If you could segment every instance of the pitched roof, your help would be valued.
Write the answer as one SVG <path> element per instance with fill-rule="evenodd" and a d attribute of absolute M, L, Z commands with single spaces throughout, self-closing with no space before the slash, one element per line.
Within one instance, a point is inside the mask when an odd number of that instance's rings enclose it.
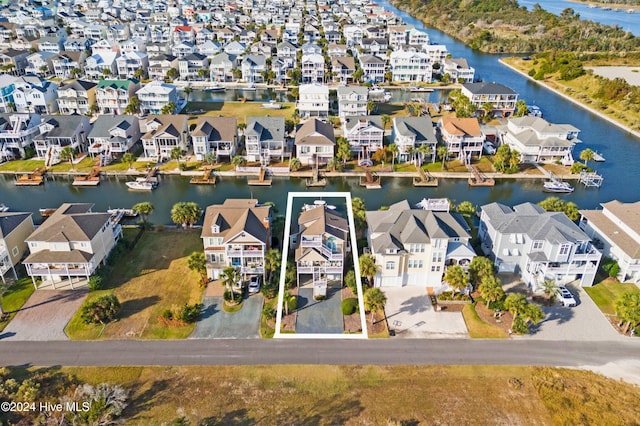
<path fill-rule="evenodd" d="M 4 238 L 8 235 L 16 228 L 26 220 L 30 219 L 33 213 L 7 212 L 0 212 L 0 239 Z"/>
<path fill-rule="evenodd" d="M 211 141 L 234 141 L 237 133 L 237 119 L 234 117 L 213 117 L 199 116 L 197 122 L 196 127 L 191 134 L 193 136 L 206 136 Z"/>
<path fill-rule="evenodd" d="M 246 136 L 258 136 L 260 141 L 284 141 L 285 121 L 284 117 L 249 117 L 248 124 L 244 132 Z"/>
<path fill-rule="evenodd" d="M 82 203 L 65 203 L 60 206 L 47 220 L 26 239 L 26 241 L 60 242 L 83 241 L 90 241 L 101 230 L 103 226 L 109 222 L 111 215 L 107 213 L 92 213 L 90 211 L 94 204 Z"/>
<path fill-rule="evenodd" d="M 477 118 L 467 118 L 445 117 L 441 119 L 442 121 L 442 128 L 450 135 L 465 136 L 478 137 L 483 135 Z"/>
<path fill-rule="evenodd" d="M 264 243 L 268 243 L 268 220 L 270 213 L 270 206 L 260 205 L 256 199 L 228 199 L 221 205 L 212 205 L 207 207 L 201 234 L 201 238 L 210 237 L 223 237 L 223 243 L 243 232 L 247 233 L 256 239 Z M 218 233 L 212 232 L 212 225 L 216 225 L 220 228 Z"/>
<path fill-rule="evenodd" d="M 103 88 L 112 88 L 117 89 L 128 90 L 132 84 L 138 84 L 138 80 L 133 79 L 119 80 L 104 79 L 99 81 L 97 87 L 98 89 Z"/>
<path fill-rule="evenodd" d="M 619 225 L 623 225 L 640 236 L 640 201 L 633 203 L 623 203 L 617 200 L 613 201 L 601 204 L 604 210 L 581 210 L 580 213 L 601 232 L 602 237 L 606 238 L 614 243 L 626 254 L 632 259 L 640 259 L 640 241 Z M 606 211 L 615 217 L 616 221 L 612 220 L 609 216 L 604 213 Z"/>
<path fill-rule="evenodd" d="M 394 128 L 400 135 L 408 137 L 415 137 L 416 142 L 436 143 L 437 141 L 433 127 L 432 121 L 429 116 L 424 116 L 420 117 L 394 117 Z"/>
<path fill-rule="evenodd" d="M 517 95 L 517 92 L 510 88 L 504 85 L 499 83 L 487 82 L 481 82 L 477 83 L 466 83 L 462 86 L 473 94 L 478 94 L 476 95 L 485 94 L 502 94 Z"/>
<path fill-rule="evenodd" d="M 314 119 L 309 120 L 298 128 L 296 132 L 295 143 L 296 146 L 307 145 L 335 145 L 335 136 L 332 124 L 330 124 L 314 118 Z"/>

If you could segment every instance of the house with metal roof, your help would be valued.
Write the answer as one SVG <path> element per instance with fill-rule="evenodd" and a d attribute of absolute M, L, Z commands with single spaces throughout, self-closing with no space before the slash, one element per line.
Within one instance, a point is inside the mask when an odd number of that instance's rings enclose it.
<path fill-rule="evenodd" d="M 93 204 L 85 203 L 65 203 L 58 208 L 48 219 L 25 239 L 31 254 L 23 262 L 28 275 L 32 278 L 35 287 L 37 278 L 43 281 L 39 287 L 68 288 L 75 289 L 84 285 L 101 264 L 105 263 L 109 254 L 121 236 L 122 230 L 120 225 L 113 222 L 111 214 L 92 212 Z"/>
<path fill-rule="evenodd" d="M 545 280 L 551 280 L 563 284 L 577 280 L 581 286 L 589 286 L 593 284 L 600 260 L 602 255 L 595 246 L 590 237 L 562 212 L 548 212 L 537 205 L 528 202 L 511 207 L 498 203 L 493 203 L 482 206 L 481 211 L 478 237 L 481 241 L 481 250 L 493 260 L 499 271 L 519 273 L 524 281 L 535 291 L 540 288 Z"/>

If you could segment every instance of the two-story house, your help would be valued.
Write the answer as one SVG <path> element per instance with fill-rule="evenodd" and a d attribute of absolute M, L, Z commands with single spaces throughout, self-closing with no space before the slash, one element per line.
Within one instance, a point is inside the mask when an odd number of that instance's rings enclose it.
<path fill-rule="evenodd" d="M 620 269 L 618 279 L 623 282 L 630 282 L 640 285 L 640 202 L 626 203 L 614 200 L 606 203 L 601 203 L 602 210 L 580 210 L 581 216 L 579 226 L 587 235 L 593 239 L 595 245 L 601 248 L 603 255 L 616 261 Z"/>
<path fill-rule="evenodd" d="M 392 75 L 392 81 L 401 82 L 432 82 L 432 66 L 431 61 L 428 55 L 421 52 L 410 50 L 408 51 L 398 50 L 391 53 L 390 58 L 390 68 Z"/>
<path fill-rule="evenodd" d="M 338 86 L 337 92 L 339 116 L 342 121 L 347 115 L 367 115 L 368 111 L 367 109 L 368 97 L 369 92 L 367 87 L 361 86 Z"/>
<path fill-rule="evenodd" d="M 485 104 L 491 104 L 493 109 L 484 112 L 495 116 L 510 117 L 515 111 L 518 94 L 512 89 L 502 84 L 486 82 L 479 83 L 467 83 L 463 84 L 461 91 L 477 109 L 482 109 Z"/>
<path fill-rule="evenodd" d="M 40 114 L 14 113 L 2 113 L 0 116 L 0 159 L 5 160 L 17 159 L 26 157 L 26 149 L 33 146 L 34 138 L 40 134 L 41 118 Z"/>
<path fill-rule="evenodd" d="M 139 78 L 138 72 L 142 71 L 142 75 L 146 74 L 149 64 L 149 58 L 145 52 L 134 51 L 125 53 L 116 59 L 117 74 L 120 79 L 135 78 Z"/>
<path fill-rule="evenodd" d="M 92 128 L 88 117 L 83 115 L 43 115 L 40 127 L 40 134 L 34 137 L 34 145 L 37 157 L 45 159 L 45 167 L 48 167 L 61 161 L 60 154 L 65 147 L 71 147 L 76 153 L 87 152 L 87 136 Z"/>
<path fill-rule="evenodd" d="M 354 81 L 353 76 L 356 70 L 355 59 L 349 56 L 337 56 L 332 58 L 331 63 L 331 68 L 333 75 L 333 81 L 343 83 L 350 83 Z"/>
<path fill-rule="evenodd" d="M 246 157 L 248 161 L 261 161 L 261 164 L 268 165 L 271 160 L 283 161 L 285 152 L 285 122 L 284 117 L 249 117 L 248 123 L 244 133 L 245 137 Z"/>
<path fill-rule="evenodd" d="M 122 230 L 120 224 L 112 222 L 112 214 L 92 212 L 93 204 L 79 204 L 66 203 L 61 206 L 41 225 L 27 237 L 26 242 L 31 253 L 23 262 L 27 272 L 36 287 L 36 279 L 42 280 L 40 287 L 65 287 L 69 284 L 72 289 L 86 283 L 99 266 L 105 262 L 109 254 L 121 236 Z"/>
<path fill-rule="evenodd" d="M 221 156 L 229 160 L 235 155 L 238 142 L 238 132 L 237 119 L 234 117 L 210 117 L 200 116 L 197 121 L 195 129 L 191 132 L 191 136 L 194 153 L 199 161 L 205 160 L 206 154 L 213 154 L 218 162 Z"/>
<path fill-rule="evenodd" d="M 25 241 L 27 238 L 35 229 L 32 217 L 32 213 L 10 212 L 0 212 L 0 274 L 3 284 L 6 284 L 5 276 L 7 272 L 12 271 L 13 278 L 17 281 L 18 277 L 15 267 L 27 252 L 27 245 Z"/>
<path fill-rule="evenodd" d="M 96 97 L 95 93 L 97 84 L 93 82 L 82 80 L 74 80 L 69 83 L 61 85 L 58 89 L 58 98 L 57 100 L 59 112 L 64 115 L 71 114 L 81 114 L 83 115 L 90 111 L 90 108 L 92 104 L 96 103 Z"/>
<path fill-rule="evenodd" d="M 422 160 L 426 160 L 419 150 L 421 146 L 425 145 L 429 147 L 431 154 L 431 160 L 435 161 L 437 141 L 431 118 L 428 115 L 419 117 L 394 117 L 392 124 L 392 133 L 391 137 L 398 149 L 398 162 L 415 161 L 417 157 Z"/>
<path fill-rule="evenodd" d="M 341 288 L 343 284 L 344 263 L 346 254 L 350 250 L 349 239 L 349 230 L 347 220 L 334 210 L 329 209 L 326 205 L 313 205 L 308 206 L 299 216 L 295 228 L 291 234 L 292 247 L 295 251 L 295 260 L 297 269 L 297 281 L 299 288 L 310 283 L 313 288 L 313 297 L 326 296 L 328 288 Z"/>
<path fill-rule="evenodd" d="M 115 52 L 99 52 L 101 53 L 96 53 L 86 59 L 84 71 L 87 78 L 94 80 L 98 80 L 102 77 L 103 78 L 117 75 L 117 66 L 116 59 L 119 54 Z"/>
<path fill-rule="evenodd" d="M 139 122 L 137 116 L 127 115 L 99 115 L 95 121 L 88 135 L 89 148 L 88 151 L 92 157 L 99 157 L 101 165 L 106 165 L 115 157 L 123 154 L 131 149 L 135 143 L 139 141 L 141 136 Z"/>
<path fill-rule="evenodd" d="M 79 76 L 82 72 L 82 68 L 84 64 L 85 54 L 82 50 L 81 52 L 62 52 L 51 60 L 54 75 L 58 78 L 63 79 L 67 79 Z"/>
<path fill-rule="evenodd" d="M 296 156 L 303 165 L 324 165 L 335 156 L 335 136 L 333 128 L 331 124 L 315 119 L 311 119 L 298 127 L 295 138 Z"/>
<path fill-rule="evenodd" d="M 443 141 L 448 150 L 448 156 L 457 158 L 467 165 L 473 156 L 479 158 L 482 156 L 483 144 L 485 140 L 485 136 L 481 129 L 477 118 L 473 117 L 468 118 L 444 117 L 439 120 L 439 127 Z"/>
<path fill-rule="evenodd" d="M 382 83 L 384 80 L 384 76 L 386 68 L 385 60 L 377 56 L 371 55 L 363 55 L 359 57 L 360 65 L 364 73 L 363 79 L 367 82 L 375 84 L 378 83 Z"/>
<path fill-rule="evenodd" d="M 58 111 L 58 106 L 56 100 L 58 86 L 54 83 L 32 75 L 20 76 L 14 83 L 13 100 L 16 112 L 24 112 L 40 114 L 51 114 Z"/>
<path fill-rule="evenodd" d="M 475 69 L 467 64 L 466 59 L 462 58 L 448 58 L 444 61 L 442 73 L 449 75 L 451 81 L 461 83 L 473 83 L 475 75 Z"/>
<path fill-rule="evenodd" d="M 250 54 L 243 59 L 241 64 L 242 78 L 243 81 L 254 83 L 260 83 L 264 81 L 263 73 L 267 70 L 266 61 L 266 57 L 263 55 Z"/>
<path fill-rule="evenodd" d="M 176 86 L 171 84 L 158 81 L 152 81 L 135 92 L 139 100 L 141 115 L 152 114 L 161 114 L 164 107 L 172 103 L 174 107 L 173 113 L 179 111 L 180 105 L 180 99 L 179 99 Z"/>
<path fill-rule="evenodd" d="M 177 70 L 178 68 L 178 62 L 177 57 L 169 54 L 160 54 L 149 57 L 149 61 L 148 70 L 148 75 L 150 80 L 162 80 L 166 77 L 169 70 L 173 68 Z"/>
<path fill-rule="evenodd" d="M 373 285 L 377 287 L 395 286 L 416 286 L 429 287 L 439 290 L 443 287 L 442 278 L 447 266 L 459 265 L 466 269 L 476 254 L 470 244 L 471 237 L 469 227 L 460 215 L 444 210 L 431 210 L 410 208 L 409 202 L 405 200 L 391 205 L 387 211 L 366 211 L 367 231 L 367 243 L 372 255 L 375 259 L 378 270 L 375 275 Z"/>
<path fill-rule="evenodd" d="M 371 154 L 382 148 L 383 144 L 384 132 L 382 121 L 380 116 L 375 116 L 357 115 L 351 116 L 347 115 L 342 121 L 343 125 L 343 134 L 349 143 L 353 152 L 359 160 L 364 159 L 369 159 Z"/>
<path fill-rule="evenodd" d="M 140 122 L 140 129 L 143 134 L 141 138 L 144 151 L 144 157 L 156 159 L 160 161 L 170 159 L 171 155 L 171 150 L 176 147 L 180 147 L 184 151 L 186 151 L 189 143 L 188 122 L 186 115 L 150 115 L 144 120 Z"/>
<path fill-rule="evenodd" d="M 226 199 L 223 204 L 207 206 L 201 233 L 206 261 L 207 275 L 209 279 L 215 280 L 219 279 L 221 273 L 226 267 L 233 266 L 240 272 L 245 279 L 251 276 L 259 275 L 264 277 L 265 271 L 265 253 L 270 247 L 271 240 L 270 229 L 270 205 L 260 205 L 256 199 Z"/>
<path fill-rule="evenodd" d="M 539 289 L 545 280 L 551 280 L 563 285 L 578 279 L 581 286 L 589 286 L 593 284 L 602 254 L 596 249 L 589 236 L 584 232 L 562 212 L 547 212 L 539 206 L 531 203 L 518 204 L 512 208 L 499 203 L 491 203 L 481 207 L 480 223 L 478 236 L 481 242 L 482 251 L 493 260 L 499 271 L 519 273 L 524 281 L 535 291 Z"/>
<path fill-rule="evenodd" d="M 327 117 L 329 112 L 329 87 L 318 83 L 312 84 L 304 84 L 299 86 L 299 98 L 296 106 L 302 118 L 318 116 L 319 117 Z"/>
<path fill-rule="evenodd" d="M 96 103 L 100 114 L 123 114 L 132 97 L 140 87 L 139 82 L 134 79 L 112 80 L 103 79 L 99 81 L 95 89 Z"/>

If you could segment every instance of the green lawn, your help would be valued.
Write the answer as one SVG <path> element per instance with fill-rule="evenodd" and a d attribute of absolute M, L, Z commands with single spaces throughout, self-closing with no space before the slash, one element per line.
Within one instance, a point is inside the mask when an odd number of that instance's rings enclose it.
<path fill-rule="evenodd" d="M 616 315 L 615 303 L 620 295 L 626 292 L 640 292 L 640 288 L 634 284 L 628 283 L 620 283 L 612 279 L 607 279 L 591 287 L 586 287 L 584 288 L 587 293 L 592 299 L 603 313 L 612 315 Z"/>
<path fill-rule="evenodd" d="M 112 262 L 112 267 L 104 285 L 105 290 L 96 291 L 89 294 L 88 301 L 110 292 L 117 296 L 122 306 L 122 311 L 118 321 L 110 323 L 105 327 L 83 324 L 78 311 L 64 329 L 71 339 L 124 339 L 131 338 L 154 339 L 186 338 L 193 330 L 194 324 L 181 327 L 167 326 L 158 319 L 164 310 L 177 306 L 201 302 L 203 289 L 199 285 L 199 276 L 187 268 L 187 259 L 192 252 L 202 250 L 202 244 L 198 231 L 165 231 L 161 232 L 145 232 L 133 249 Z M 127 235 L 127 239 L 134 238 Z"/>
<path fill-rule="evenodd" d="M 464 305 L 462 312 L 470 337 L 475 338 L 505 338 L 507 337 L 505 333 L 501 328 L 483 321 L 478 315 L 473 304 Z"/>
<path fill-rule="evenodd" d="M 33 281 L 29 276 L 24 278 L 20 279 L 10 287 L 6 294 L 2 298 L 2 308 L 8 315 L 5 321 L 0 321 L 0 331 L 2 331 L 15 315 L 19 309 L 23 306 L 34 291 Z"/>
<path fill-rule="evenodd" d="M 44 160 L 29 159 L 31 160 L 19 160 L 9 161 L 1 165 L 0 166 L 0 171 L 13 171 L 11 172 L 32 171 L 38 168 L 44 168 Z"/>

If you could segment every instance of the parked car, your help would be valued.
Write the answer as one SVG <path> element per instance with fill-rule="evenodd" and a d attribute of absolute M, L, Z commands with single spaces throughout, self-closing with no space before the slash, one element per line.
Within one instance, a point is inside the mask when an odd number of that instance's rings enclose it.
<path fill-rule="evenodd" d="M 262 281 L 262 277 L 260 276 L 252 276 L 250 279 L 249 285 L 248 287 L 249 293 L 255 293 L 259 292 L 261 287 Z"/>
<path fill-rule="evenodd" d="M 575 299 L 569 290 L 565 287 L 560 287 L 558 288 L 557 293 L 558 298 L 560 302 L 563 306 L 568 307 L 576 306 L 577 304 L 576 300 Z"/>
<path fill-rule="evenodd" d="M 486 154 L 493 155 L 496 153 L 496 149 L 491 142 L 486 141 L 486 142 L 483 143 L 483 149 Z"/>

